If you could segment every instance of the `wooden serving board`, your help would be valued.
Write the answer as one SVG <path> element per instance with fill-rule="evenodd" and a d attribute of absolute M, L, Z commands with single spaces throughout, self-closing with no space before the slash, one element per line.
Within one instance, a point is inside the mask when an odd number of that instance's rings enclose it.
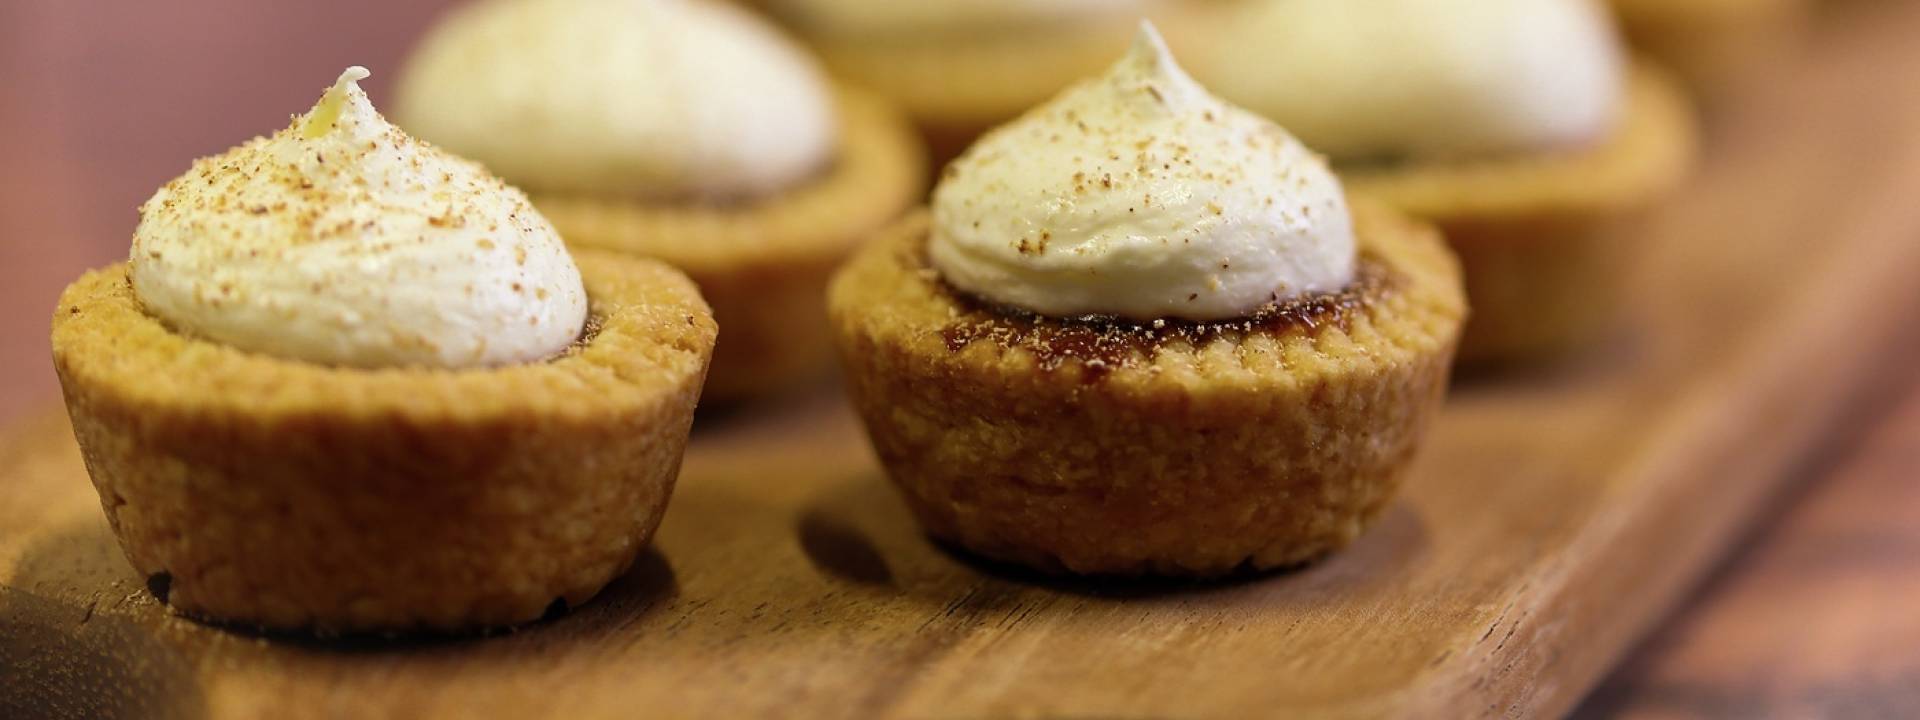
<path fill-rule="evenodd" d="M 1221 584 L 1087 583 L 1043 579 L 954 557 L 925 541 L 887 487 L 853 418 L 832 392 L 774 409 L 703 418 L 664 527 L 635 570 L 586 607 L 514 633 L 474 639 L 394 642 L 262 638 L 169 616 L 118 554 L 61 415 L 51 411 L 14 430 L 0 448 L 0 716 L 360 716 L 1227 717 L 1274 714 L 1340 717 L 1533 715 L 1564 712 L 1714 562 L 1851 402 L 1920 303 L 1920 85 L 1906 80 L 1920 63 L 1920 5 L 1888 4 L 1830 29 L 1809 59 L 1781 68 L 1761 90 L 1723 110 L 1706 171 L 1673 208 L 1654 218 L 1634 329 L 1580 365 L 1518 378 L 1467 381 L 1457 388 L 1402 498 L 1356 546 L 1312 568 Z"/>

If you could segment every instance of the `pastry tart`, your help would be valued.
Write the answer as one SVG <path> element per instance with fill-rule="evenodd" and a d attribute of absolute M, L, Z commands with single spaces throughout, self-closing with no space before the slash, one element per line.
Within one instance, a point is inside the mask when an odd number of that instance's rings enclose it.
<path fill-rule="evenodd" d="M 661 264 L 602 253 L 577 255 L 591 306 L 590 332 L 557 357 L 543 361 L 474 370 L 342 368 L 251 353 L 178 332 L 142 309 L 122 264 L 89 273 L 64 292 L 52 325 L 55 361 L 75 433 L 106 513 L 131 562 L 182 613 L 246 625 L 339 632 L 441 630 L 510 625 L 536 620 L 551 607 L 579 606 L 629 566 L 651 537 L 671 494 L 717 327 L 690 280 Z"/>
<path fill-rule="evenodd" d="M 1561 356 L 1606 338 L 1621 317 L 1619 291 L 1639 254 L 1637 219 L 1673 194 L 1692 166 L 1696 152 L 1692 108 L 1672 78 L 1657 66 L 1630 58 L 1604 8 L 1591 0 L 1381 0 L 1377 3 L 1295 0 L 1223 6 L 1202 23 L 1212 41 L 1196 44 L 1197 74 L 1227 97 L 1288 127 L 1313 149 L 1328 153 L 1353 194 L 1376 199 L 1439 226 L 1459 254 L 1474 312 L 1460 350 L 1462 364 L 1523 364 Z"/>
<path fill-rule="evenodd" d="M 981 555 L 1043 569 L 1084 574 L 1219 576 L 1240 570 L 1281 568 L 1315 559 L 1352 542 L 1391 501 L 1442 398 L 1464 308 L 1457 264 L 1433 229 L 1375 205 L 1354 207 L 1362 265 L 1352 286 L 1268 307 L 1247 318 L 1213 322 L 1056 319 L 991 306 L 953 290 L 926 263 L 927 215 L 910 217 L 854 258 L 833 287 L 832 304 L 852 398 L 871 434 L 876 451 L 915 516 L 931 535 Z"/>
<path fill-rule="evenodd" d="M 399 83 L 401 117 L 424 138 L 475 159 L 525 189 L 570 244 L 663 260 L 694 277 L 726 330 L 717 347 L 705 398 L 719 402 L 751 400 L 820 383 L 833 367 L 822 299 L 828 276 L 859 242 L 905 213 L 922 195 L 926 176 L 924 152 L 911 126 L 891 104 L 864 90 L 835 84 L 800 46 L 748 11 L 712 0 L 605 2 L 601 0 L 482 0 L 453 10 L 426 34 Z"/>
<path fill-rule="evenodd" d="M 75 434 L 106 516 L 132 564 L 169 606 L 196 618 L 286 631 L 347 632 L 462 631 L 521 623 L 587 600 L 632 563 L 660 521 L 673 486 L 718 329 L 692 281 L 661 263 L 599 251 L 574 256 L 524 195 L 470 162 L 413 139 L 381 118 L 356 83 L 367 71 L 349 68 L 315 108 L 281 131 L 197 162 L 144 203 L 127 262 L 83 275 L 63 293 L 52 323 L 52 352 Z"/>
<path fill-rule="evenodd" d="M 878 92 L 901 107 L 922 131 L 936 165 L 955 157 L 983 132 L 1015 117 L 1078 80 L 1097 73 L 1124 49 L 1141 15 L 1162 3 L 1139 0 L 1014 0 L 1002 3 L 971 0 L 922 0 L 914 3 L 883 0 L 765 0 L 762 4 L 812 45 L 835 75 Z"/>
<path fill-rule="evenodd" d="M 1279 127 L 1214 98 L 1177 68 L 1149 25 L 1122 62 L 986 136 L 945 170 L 930 211 L 912 216 L 863 249 L 835 279 L 829 305 L 852 397 L 888 475 L 929 534 L 971 552 L 1048 571 L 1098 575 L 1216 576 L 1307 562 L 1351 543 L 1392 499 L 1440 402 L 1466 310 L 1456 261 L 1432 228 L 1374 204 L 1349 205 L 1338 181 L 1325 164 Z"/>
<path fill-rule="evenodd" d="M 924 180 L 924 157 L 905 122 L 879 100 L 861 91 L 843 90 L 839 108 L 845 130 L 836 161 L 818 176 L 777 195 L 749 203 L 730 205 L 624 203 L 586 195 L 534 195 L 534 201 L 574 247 L 611 250 L 664 261 L 692 276 L 727 331 L 717 346 L 706 395 L 720 401 L 766 396 L 816 380 L 832 370 L 832 349 L 823 300 L 831 274 L 861 242 L 893 222 L 918 199 Z"/>
<path fill-rule="evenodd" d="M 1469 160 L 1348 167 L 1342 172 L 1351 193 L 1372 197 L 1439 226 L 1459 256 L 1474 312 L 1461 347 L 1462 363 L 1499 364 L 1549 358 L 1574 351 L 1603 337 L 1619 318 L 1623 288 L 1641 251 L 1637 222 L 1686 179 L 1698 150 L 1692 109 L 1676 83 L 1657 68 L 1641 63 L 1629 77 L 1623 116 L 1617 128 L 1596 145 L 1563 152 Z"/>

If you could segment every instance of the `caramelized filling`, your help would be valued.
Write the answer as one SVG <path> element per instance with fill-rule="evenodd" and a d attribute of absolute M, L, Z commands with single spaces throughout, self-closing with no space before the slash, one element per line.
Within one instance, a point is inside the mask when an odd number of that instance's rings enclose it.
<path fill-rule="evenodd" d="M 949 298 L 958 309 L 955 319 L 941 331 L 948 350 L 956 353 L 976 342 L 991 342 L 1005 349 L 1020 348 L 1034 354 L 1043 370 L 1052 371 L 1072 362 L 1083 366 L 1083 381 L 1096 382 L 1126 363 L 1153 359 L 1167 343 L 1181 342 L 1197 349 L 1219 339 L 1233 340 L 1251 335 L 1311 334 L 1330 326 L 1348 330 L 1353 316 L 1398 282 L 1387 266 L 1375 258 L 1361 255 L 1353 282 L 1339 291 L 1318 293 L 1271 303 L 1243 318 L 1205 322 L 1174 319 L 1143 321 L 1107 316 L 1051 317 L 988 302 L 933 279 L 937 292 Z"/>
<path fill-rule="evenodd" d="M 581 331 L 578 337 L 566 348 L 559 353 L 547 359 L 548 363 L 576 355 L 585 350 L 593 341 L 602 330 L 606 317 L 592 306 L 590 301 L 589 310 Z"/>
<path fill-rule="evenodd" d="M 577 355 L 582 352 L 592 343 L 603 328 L 606 317 L 590 305 L 588 313 L 580 333 L 569 345 L 557 353 L 542 360 L 533 361 L 525 364 L 552 362 Z M 148 310 L 135 292 L 130 277 L 122 280 L 127 294 L 135 307 L 141 314 L 157 323 L 169 333 L 190 337 L 196 337 L 192 334 L 184 331 L 169 321 Z M 82 310 L 76 305 L 68 308 L 69 315 L 78 315 Z"/>

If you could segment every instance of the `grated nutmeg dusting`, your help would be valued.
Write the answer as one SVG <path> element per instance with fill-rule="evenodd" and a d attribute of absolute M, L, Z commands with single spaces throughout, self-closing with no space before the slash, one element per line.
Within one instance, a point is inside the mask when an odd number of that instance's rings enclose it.
<path fill-rule="evenodd" d="M 129 256 L 135 290 L 148 310 L 181 330 L 249 350 L 328 364 L 364 367 L 407 365 L 462 367 L 529 361 L 557 353 L 578 336 L 587 310 L 580 277 L 556 232 L 522 194 L 479 166 L 410 136 L 387 122 L 355 83 L 367 72 L 352 67 L 310 112 L 294 117 L 284 130 L 194 162 L 188 172 L 166 184 L 143 206 Z"/>
<path fill-rule="evenodd" d="M 1005 305 L 1059 318 L 1090 314 L 1146 319 L 1216 320 L 1246 316 L 1277 294 L 1286 297 L 1339 290 L 1353 277 L 1354 239 L 1343 190 L 1323 160 L 1274 124 L 1215 98 L 1180 69 L 1151 25 L 1144 25 L 1133 50 L 1102 76 L 1081 82 L 1006 126 L 992 131 L 951 165 L 934 193 L 930 260 L 955 287 Z"/>

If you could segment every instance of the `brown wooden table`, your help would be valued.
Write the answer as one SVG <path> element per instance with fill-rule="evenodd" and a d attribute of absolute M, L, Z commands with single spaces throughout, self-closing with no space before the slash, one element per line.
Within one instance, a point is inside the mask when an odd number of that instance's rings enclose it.
<path fill-rule="evenodd" d="M 347 63 L 367 64 L 379 72 L 393 67 L 403 46 L 439 4 L 356 0 L 306 8 L 233 0 L 170 4 L 103 4 L 29 0 L 0 4 L 0 146 L 0 392 L 0 423 L 56 398 L 46 345 L 46 326 L 55 294 L 83 268 L 123 254 L 135 205 L 188 160 L 282 123 Z M 1800 472 L 1800 487 L 1697 598 L 1640 649 L 1578 712 L 1584 717 L 1908 717 L 1920 712 L 1920 538 L 1920 363 L 1914 374 L 1890 379 L 1871 408 L 1861 412 Z M 1920 345 L 1908 344 L 1903 356 L 1920 361 Z M 1883 12 L 1865 5 L 1847 12 Z"/>
<path fill-rule="evenodd" d="M 1920 373 L 1888 381 L 1875 405 L 1835 434 L 1837 439 L 1805 466 L 1797 488 L 1712 581 L 1591 695 L 1576 717 L 1719 718 L 1909 718 L 1920 714 L 1920 539 Z M 1905 354 L 1920 360 L 1920 347 Z"/>

